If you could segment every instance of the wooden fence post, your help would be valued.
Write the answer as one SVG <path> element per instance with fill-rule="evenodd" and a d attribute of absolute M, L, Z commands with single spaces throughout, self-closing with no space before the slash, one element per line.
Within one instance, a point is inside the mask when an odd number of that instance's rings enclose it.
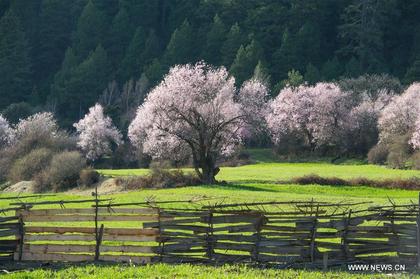
<path fill-rule="evenodd" d="M 323 255 L 323 271 L 327 271 L 328 267 L 328 252 L 324 252 Z"/>
<path fill-rule="evenodd" d="M 161 222 L 161 211 L 160 207 L 157 207 L 158 221 L 158 234 L 159 232 L 158 239 L 158 248 L 159 262 L 161 262 L 163 261 L 165 242 L 162 233 L 163 232 Z"/>
<path fill-rule="evenodd" d="M 345 220 L 345 224 L 344 229 L 342 233 L 342 239 L 341 243 L 342 247 L 342 250 L 345 260 L 347 260 L 349 255 L 349 252 L 347 240 L 347 236 L 349 228 L 352 211 L 350 208 L 348 216 Z"/>
<path fill-rule="evenodd" d="M 206 255 L 210 262 L 213 258 L 214 254 L 214 248 L 213 227 L 213 211 L 211 210 L 209 210 L 208 214 L 208 218 L 207 222 L 208 224 L 208 228 L 206 234 Z"/>
<path fill-rule="evenodd" d="M 97 187 L 96 185 L 94 194 L 95 198 L 95 214 L 94 218 L 95 226 L 95 238 L 96 242 L 95 249 L 95 253 L 94 260 L 97 261 L 99 260 L 100 254 L 100 247 L 102 240 L 104 228 L 104 227 L 103 223 L 99 228 L 98 225 L 99 203 Z"/>
<path fill-rule="evenodd" d="M 19 243 L 18 260 L 21 261 L 22 261 L 23 249 L 24 242 L 25 230 L 24 224 L 23 217 L 19 210 L 18 211 L 17 209 L 16 214 L 19 214 L 19 227 L 18 231 L 19 237 Z"/>
<path fill-rule="evenodd" d="M 316 246 L 315 248 L 316 240 L 317 227 L 318 221 L 318 217 L 319 205 L 318 205 L 316 210 L 315 217 L 311 231 L 311 235 L 310 252 L 311 262 L 314 262 L 315 260 L 315 256 Z"/>
<path fill-rule="evenodd" d="M 259 253 L 261 238 L 261 233 L 262 227 L 266 222 L 266 218 L 264 214 L 261 214 L 261 215 L 258 219 L 256 226 L 256 230 L 255 237 L 256 235 L 255 245 L 255 249 L 252 254 L 252 259 L 257 262 L 259 262 Z"/>
<path fill-rule="evenodd" d="M 416 222 L 417 240 L 417 267 L 420 268 L 420 191 L 419 193 L 418 210 L 417 218 Z"/>

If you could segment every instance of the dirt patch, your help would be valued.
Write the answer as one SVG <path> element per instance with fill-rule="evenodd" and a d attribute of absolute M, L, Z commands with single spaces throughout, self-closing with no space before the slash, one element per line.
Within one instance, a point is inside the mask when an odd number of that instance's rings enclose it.
<path fill-rule="evenodd" d="M 126 192 L 122 186 L 118 184 L 116 178 L 110 178 L 100 181 L 98 184 L 98 194 L 102 195 L 107 194 Z M 92 186 L 88 187 L 84 186 L 85 187 L 77 187 L 67 191 L 65 193 L 75 194 L 82 195 L 89 195 L 94 191 L 95 187 L 96 186 Z"/>
<path fill-rule="evenodd" d="M 34 181 L 22 181 L 15 184 L 9 186 L 4 189 L 3 192 L 8 193 L 6 192 L 13 193 L 35 193 L 35 185 Z"/>

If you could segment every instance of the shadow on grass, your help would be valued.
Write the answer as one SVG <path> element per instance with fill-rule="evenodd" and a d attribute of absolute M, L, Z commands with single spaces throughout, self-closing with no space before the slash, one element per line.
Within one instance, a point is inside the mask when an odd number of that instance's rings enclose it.
<path fill-rule="evenodd" d="M 276 190 L 260 187 L 248 185 L 239 184 L 235 183 L 219 183 L 221 184 L 205 185 L 200 185 L 200 187 L 210 188 L 213 189 L 232 190 L 242 190 L 251 191 L 270 192 L 277 192 Z"/>

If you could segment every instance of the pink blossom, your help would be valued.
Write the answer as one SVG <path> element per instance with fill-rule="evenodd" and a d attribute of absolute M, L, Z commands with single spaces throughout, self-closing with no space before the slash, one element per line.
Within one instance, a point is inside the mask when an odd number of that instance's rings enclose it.
<path fill-rule="evenodd" d="M 91 107 L 83 119 L 73 125 L 76 129 L 79 136 L 78 145 L 85 153 L 87 158 L 91 160 L 95 160 L 111 152 L 111 143 L 118 145 L 122 143 L 122 135 L 112 123 L 111 118 L 104 115 L 103 108 L 101 105 L 97 104 L 95 106 Z"/>
<path fill-rule="evenodd" d="M 395 96 L 392 100 L 381 112 L 378 122 L 380 133 L 380 141 L 386 142 L 394 136 L 410 134 L 414 131 L 415 124 L 420 114 L 420 83 L 413 83 L 401 96 Z"/>
<path fill-rule="evenodd" d="M 49 136 L 53 136 L 57 135 L 59 128 L 57 122 L 52 113 L 48 112 L 42 112 L 29 116 L 28 118 L 20 120 L 15 129 L 15 135 L 17 140 L 24 138 L 30 137 L 35 138 L 43 138 L 43 135 Z"/>
<path fill-rule="evenodd" d="M 412 145 L 414 149 L 420 149 L 420 115 L 419 115 L 414 127 L 414 132 L 410 140 L 410 144 Z"/>
<path fill-rule="evenodd" d="M 0 149 L 12 143 L 14 136 L 14 132 L 12 128 L 10 126 L 8 121 L 0 114 Z"/>
<path fill-rule="evenodd" d="M 225 67 L 215 68 L 211 67 L 201 62 L 194 65 L 177 65 L 170 69 L 169 74 L 165 76 L 163 81 L 149 93 L 143 105 L 138 108 L 136 116 L 129 128 L 129 137 L 132 143 L 155 158 L 174 158 L 192 155 L 196 172 L 205 183 L 212 183 L 217 172 L 215 165 L 218 157 L 232 154 L 237 146 L 242 142 L 242 130 L 250 120 L 246 115 L 254 110 L 240 97 L 241 102 L 235 102 L 236 91 L 234 78 L 230 77 Z M 259 96 L 264 97 L 267 92 L 255 82 L 245 84 L 241 93 L 254 99 L 251 103 L 257 102 L 260 104 Z"/>

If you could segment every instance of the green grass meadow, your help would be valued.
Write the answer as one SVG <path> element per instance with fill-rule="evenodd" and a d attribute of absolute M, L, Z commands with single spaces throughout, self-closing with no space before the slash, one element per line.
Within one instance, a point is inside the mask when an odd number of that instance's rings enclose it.
<path fill-rule="evenodd" d="M 205 185 L 166 189 L 147 189 L 101 196 L 101 198 L 111 198 L 115 202 L 141 202 L 151 198 L 158 201 L 173 200 L 187 200 L 199 197 L 211 198 L 200 203 L 227 202 L 280 201 L 308 201 L 313 199 L 317 201 L 344 202 L 370 202 L 359 207 L 375 205 L 388 204 L 390 199 L 397 203 L 418 202 L 418 191 L 395 189 L 386 189 L 358 186 L 339 186 L 299 185 L 287 183 L 294 177 L 310 174 L 316 174 L 323 176 L 346 178 L 364 177 L 374 179 L 401 178 L 420 177 L 420 171 L 408 170 L 394 170 L 383 167 L 363 164 L 344 164 L 336 165 L 325 162 L 307 163 L 295 163 L 275 162 L 275 158 L 260 151 L 254 151 L 255 164 L 238 167 L 223 167 L 216 179 L 229 183 L 217 185 Z M 157 264 L 145 266 L 107 265 L 67 266 L 57 270 L 44 268 L 18 272 L 0 276 L 6 278 L 344 278 L 391 278 L 384 274 L 366 274 L 333 271 L 325 273 L 319 271 L 260 269 L 243 266 L 226 266 L 214 267 L 198 265 L 194 266 L 186 264 L 174 265 Z M 66 200 L 75 200 L 89 197 L 73 194 L 58 193 L 23 200 L 27 201 Z M 105 176 L 120 176 L 143 175 L 148 173 L 148 169 L 126 169 L 124 170 L 99 170 Z M 0 199 L 0 208 L 7 207 L 9 201 Z M 119 227 L 128 225 L 115 222 L 111 226 Z M 401 278 L 409 278 L 409 275 L 392 275 Z M 2 194 L 1 196 L 14 196 L 17 194 Z M 76 204 L 67 207 L 81 207 Z M 44 208 L 53 206 L 40 206 Z M 134 226 L 139 224 L 130 224 Z"/>

